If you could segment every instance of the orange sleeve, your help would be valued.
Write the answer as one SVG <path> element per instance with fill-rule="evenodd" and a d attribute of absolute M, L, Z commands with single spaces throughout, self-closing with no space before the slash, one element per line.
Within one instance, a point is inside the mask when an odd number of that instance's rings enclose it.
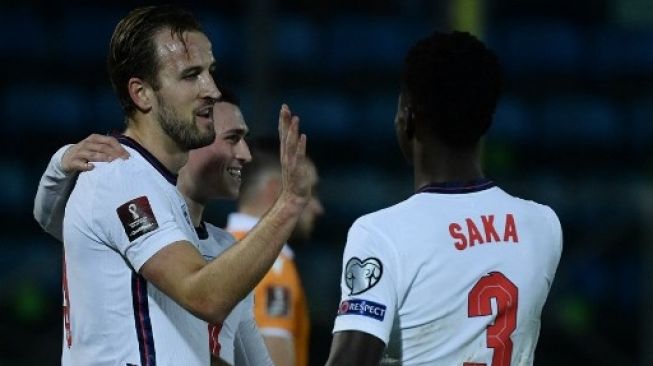
<path fill-rule="evenodd" d="M 297 290 L 296 282 L 294 276 L 292 264 L 286 257 L 279 256 L 272 267 L 255 289 L 254 305 L 256 321 L 263 334 L 272 331 L 286 332 L 294 337 L 296 333 L 295 323 L 297 308 L 296 304 Z"/>

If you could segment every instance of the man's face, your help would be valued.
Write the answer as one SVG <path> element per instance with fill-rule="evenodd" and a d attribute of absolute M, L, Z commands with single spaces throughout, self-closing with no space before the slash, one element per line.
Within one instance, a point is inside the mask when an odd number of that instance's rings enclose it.
<path fill-rule="evenodd" d="M 317 190 L 319 182 L 319 177 L 315 166 L 311 161 L 307 161 L 309 168 L 309 180 L 311 187 L 312 195 L 310 200 L 304 209 L 297 223 L 289 241 L 294 244 L 300 242 L 308 241 L 314 229 L 316 219 L 324 213 L 324 209 L 318 196 Z"/>
<path fill-rule="evenodd" d="M 241 171 L 244 165 L 250 162 L 252 158 L 245 137 L 249 131 L 239 108 L 231 103 L 220 102 L 215 104 L 213 112 L 215 123 L 216 138 L 210 145 L 190 151 L 187 167 L 190 178 L 196 182 L 194 185 L 195 189 L 203 191 L 201 195 L 206 199 L 216 199 L 221 198 L 234 199 L 238 197 L 241 184 Z"/>
<path fill-rule="evenodd" d="M 211 75 L 215 67 L 215 62 L 211 49 L 211 44 L 204 34 L 197 32 L 188 32 L 184 33 L 185 44 L 167 29 L 158 32 L 154 38 L 159 64 L 158 80 L 160 88 L 155 91 L 156 102 L 152 108 L 164 132 L 184 150 L 188 150 L 208 145 L 216 138 L 213 123 L 213 106 L 220 94 Z"/>

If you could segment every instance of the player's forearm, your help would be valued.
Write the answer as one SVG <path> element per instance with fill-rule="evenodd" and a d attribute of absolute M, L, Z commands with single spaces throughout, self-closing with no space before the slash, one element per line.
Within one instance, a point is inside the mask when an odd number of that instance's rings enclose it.
<path fill-rule="evenodd" d="M 35 198 L 34 203 L 33 215 L 36 220 L 43 229 L 60 241 L 62 240 L 62 233 L 63 219 L 66 203 L 76 180 L 77 174 L 68 174 L 64 172 L 61 166 L 61 160 L 64 153 L 72 145 L 66 145 L 58 150 L 52 157 L 40 181 Z"/>
<path fill-rule="evenodd" d="M 204 267 L 201 272 L 201 281 L 198 281 L 198 290 L 208 296 L 207 301 L 215 306 L 216 313 L 221 317 L 226 317 L 236 304 L 246 296 L 256 286 L 271 267 L 291 233 L 305 205 L 305 199 L 282 195 L 263 218 L 244 238 Z M 224 319 L 216 319 L 220 322 Z"/>

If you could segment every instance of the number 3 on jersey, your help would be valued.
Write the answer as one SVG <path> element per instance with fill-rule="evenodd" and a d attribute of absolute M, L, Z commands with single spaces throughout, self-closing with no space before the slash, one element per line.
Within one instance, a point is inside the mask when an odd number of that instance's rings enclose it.
<path fill-rule="evenodd" d="M 474 286 L 469 293 L 468 298 L 468 317 L 487 316 L 492 315 L 492 309 L 491 300 L 495 299 L 497 306 L 497 312 L 494 324 L 488 325 L 486 338 L 488 347 L 494 350 L 491 366 L 510 366 L 513 347 L 512 341 L 510 337 L 516 327 L 518 299 L 518 289 L 509 279 L 499 272 L 490 272 L 489 274 L 481 278 Z M 485 363 L 464 362 L 463 366 L 486 366 Z"/>

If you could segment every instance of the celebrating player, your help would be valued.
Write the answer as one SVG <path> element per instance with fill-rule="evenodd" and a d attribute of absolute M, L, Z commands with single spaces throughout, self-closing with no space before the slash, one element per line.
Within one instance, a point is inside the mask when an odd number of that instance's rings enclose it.
<path fill-rule="evenodd" d="M 379 364 L 469 366 L 475 365 L 502 366 L 531 365 L 540 329 L 540 315 L 556 271 L 562 248 L 561 228 L 557 216 L 549 207 L 509 195 L 484 176 L 481 167 L 482 137 L 490 126 L 501 88 L 501 72 L 494 54 L 469 33 L 436 33 L 416 43 L 408 52 L 402 74 L 402 85 L 395 122 L 399 145 L 409 163 L 413 165 L 415 194 L 401 203 L 360 218 L 350 228 L 343 259 L 342 296 L 334 327 L 334 335 L 328 365 L 375 365 Z"/>
<path fill-rule="evenodd" d="M 216 139 L 211 145 L 190 151 L 188 163 L 180 170 L 177 186 L 187 202 L 192 220 L 199 237 L 200 252 L 208 261 L 213 259 L 234 243 L 234 238 L 225 231 L 201 220 L 207 201 L 214 199 L 234 199 L 238 196 L 241 183 L 241 168 L 252 160 L 249 149 L 244 137 L 249 132 L 235 96 L 222 88 L 222 95 L 213 112 L 216 134 Z M 130 156 L 114 137 L 93 134 L 76 145 L 66 145 L 55 154 L 41 180 L 35 201 L 34 216 L 44 229 L 61 241 L 61 229 L 65 204 L 78 172 L 93 169 L 88 161 L 109 161 L 121 157 L 125 158 Z M 247 297 L 236 305 L 221 325 L 210 327 L 210 347 L 214 365 L 233 365 L 237 353 L 243 366 L 273 365 L 254 320 L 253 311 L 253 291 Z"/>
<path fill-rule="evenodd" d="M 298 132 L 298 118 L 284 105 L 279 116 L 280 154 L 283 170 L 283 190 L 275 205 L 252 232 L 208 264 L 198 251 L 200 243 L 185 201 L 176 188 L 177 173 L 187 160 L 189 150 L 207 145 L 214 141 L 213 107 L 220 94 L 211 75 L 215 66 L 210 43 L 191 14 L 167 6 L 137 8 L 120 21 L 112 38 L 108 63 L 112 83 L 125 112 L 127 128 L 118 139 L 131 157 L 106 163 L 96 163 L 93 169 L 78 176 L 65 209 L 63 232 L 64 244 L 64 341 L 62 364 L 106 365 L 205 365 L 209 364 L 208 323 L 221 323 L 237 303 L 251 291 L 275 260 L 309 198 L 310 190 L 307 184 L 304 163 L 306 138 Z"/>

